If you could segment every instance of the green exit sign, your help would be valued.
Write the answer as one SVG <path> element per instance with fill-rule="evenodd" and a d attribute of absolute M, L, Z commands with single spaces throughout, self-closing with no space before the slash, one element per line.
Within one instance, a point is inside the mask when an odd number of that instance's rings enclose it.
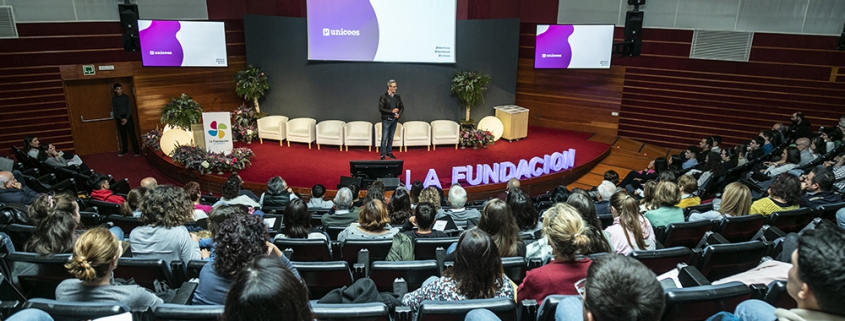
<path fill-rule="evenodd" d="M 94 65 L 83 65 L 83 74 L 87 76 L 88 75 L 95 75 L 95 69 Z"/>

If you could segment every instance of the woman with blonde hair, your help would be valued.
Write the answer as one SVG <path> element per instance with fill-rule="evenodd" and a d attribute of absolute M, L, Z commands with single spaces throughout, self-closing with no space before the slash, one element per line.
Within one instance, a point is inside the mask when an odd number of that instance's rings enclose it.
<path fill-rule="evenodd" d="M 658 207 L 654 203 L 654 196 L 657 184 L 657 181 L 653 180 L 649 180 L 643 184 L 642 194 L 643 198 L 640 201 L 640 212 L 643 213 L 650 210 L 656 209 Z"/>
<path fill-rule="evenodd" d="M 589 250 L 590 241 L 588 234 L 590 227 L 582 218 L 579 212 L 573 207 L 564 203 L 557 203 L 545 213 L 542 230 L 553 250 L 554 260 L 544 266 L 528 271 L 517 291 L 518 301 L 532 299 L 542 302 L 547 295 L 556 294 L 577 295 L 574 284 L 587 276 L 587 269 L 592 262 L 589 258 L 577 259 L 577 254 L 586 254 Z"/>
<path fill-rule="evenodd" d="M 359 215 L 359 219 L 357 224 L 353 223 L 338 234 L 338 240 L 342 242 L 347 239 L 392 239 L 395 234 L 399 232 L 399 229 L 391 227 L 389 223 L 390 219 L 387 208 L 381 200 L 377 199 L 373 199 L 364 205 Z"/>
<path fill-rule="evenodd" d="M 612 195 L 610 202 L 611 209 L 614 219 L 613 224 L 604 230 L 610 235 L 610 243 L 615 253 L 625 255 L 635 250 L 652 250 L 656 248 L 655 237 L 651 223 L 639 213 L 637 201 L 625 192 L 618 192 Z"/>
<path fill-rule="evenodd" d="M 665 226 L 672 223 L 684 222 L 684 218 L 683 209 L 677 205 L 681 200 L 681 191 L 677 184 L 673 182 L 665 181 L 661 180 L 657 185 L 655 189 L 655 194 L 653 202 L 658 208 L 645 212 L 644 217 L 654 226 Z"/>
<path fill-rule="evenodd" d="M 133 310 L 145 310 L 163 303 L 162 299 L 138 285 L 115 285 L 111 283 L 112 272 L 117 266 L 118 259 L 122 254 L 122 247 L 119 240 L 109 231 L 104 228 L 94 228 L 81 235 L 74 246 L 72 259 L 65 265 L 69 273 L 76 279 L 68 279 L 61 282 L 56 289 L 56 299 L 60 301 L 87 302 L 118 302 L 126 304 Z"/>
<path fill-rule="evenodd" d="M 713 210 L 702 213 L 695 212 L 690 215 L 689 220 L 691 222 L 705 220 L 720 220 L 724 217 L 729 216 L 739 216 L 748 215 L 751 205 L 752 196 L 749 188 L 740 182 L 734 182 L 727 185 L 722 196 L 720 205 L 718 210 Z"/>
<path fill-rule="evenodd" d="M 437 212 L 441 211 L 441 195 L 438 189 L 433 186 L 430 186 L 423 189 L 420 193 L 418 199 L 418 203 L 426 202 L 430 203 L 434 205 Z"/>

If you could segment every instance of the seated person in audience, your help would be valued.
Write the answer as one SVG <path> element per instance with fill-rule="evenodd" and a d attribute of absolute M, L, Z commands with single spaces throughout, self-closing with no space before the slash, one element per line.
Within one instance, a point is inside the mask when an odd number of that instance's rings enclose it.
<path fill-rule="evenodd" d="M 774 145 L 772 144 L 773 134 L 768 130 L 763 130 L 759 132 L 758 137 L 764 138 L 764 142 L 761 146 L 761 150 L 762 149 L 764 154 L 770 154 L 774 149 Z"/>
<path fill-rule="evenodd" d="M 142 187 L 138 187 L 129 191 L 127 195 L 126 201 L 121 205 L 120 212 L 122 216 L 139 218 L 141 215 L 140 209 L 139 209 L 144 197 L 149 193 L 149 189 Z"/>
<path fill-rule="evenodd" d="M 91 194 L 91 198 L 100 201 L 118 204 L 123 204 L 126 200 L 122 196 L 116 195 L 110 190 L 109 177 L 105 175 L 99 174 L 95 174 L 89 179 L 88 183 L 92 190 Z"/>
<path fill-rule="evenodd" d="M 481 213 L 476 208 L 466 208 L 467 196 L 466 190 L 457 184 L 450 187 L 448 196 L 449 200 L 450 208 L 446 210 L 439 211 L 436 218 L 438 219 L 450 215 L 457 225 L 464 227 L 472 227 L 477 225 L 481 217 Z M 433 202 L 435 198 L 439 200 L 439 193 L 437 197 L 433 197 L 437 190 L 432 187 L 425 189 L 430 193 L 427 193 L 422 197 L 424 202 Z"/>
<path fill-rule="evenodd" d="M 390 220 L 390 224 L 394 226 L 402 226 L 413 214 L 413 212 L 408 191 L 401 184 L 394 192 L 390 198 L 390 202 L 387 204 Z"/>
<path fill-rule="evenodd" d="M 533 233 L 542 229 L 542 222 L 539 222 L 539 214 L 532 200 L 526 193 L 521 190 L 516 190 L 508 194 L 507 200 L 507 204 L 516 220 L 517 227 L 522 232 L 528 232 Z"/>
<path fill-rule="evenodd" d="M 521 185 L 520 181 L 516 178 L 513 178 L 509 179 L 504 190 L 500 192 L 495 197 L 503 201 L 506 201 L 507 195 L 512 189 L 521 189 Z"/>
<path fill-rule="evenodd" d="M 339 190 L 338 191 L 334 198 L 335 210 L 333 213 L 327 213 L 322 215 L 321 219 L 321 223 L 324 228 L 330 226 L 347 226 L 358 221 L 359 213 L 361 211 L 361 207 L 353 207 L 352 194 L 349 188 L 344 187 Z"/>
<path fill-rule="evenodd" d="M 697 181 L 693 176 L 689 175 L 682 175 L 679 179 L 678 185 L 680 194 L 681 194 L 679 203 L 676 205 L 682 209 L 691 206 L 700 205 L 701 201 L 700 197 L 693 194 L 698 191 L 699 186 L 698 186 Z"/>
<path fill-rule="evenodd" d="M 516 287 L 510 279 L 505 275 L 497 246 L 493 239 L 483 231 L 477 228 L 473 228 L 463 233 L 457 244 L 454 267 L 444 271 L 442 277 L 432 277 L 418 289 L 403 296 L 401 301 L 403 305 L 410 306 L 412 310 L 417 310 L 423 301 L 427 300 L 450 301 L 501 297 L 513 299 L 515 295 Z"/>
<path fill-rule="evenodd" d="M 658 208 L 645 212 L 644 217 L 655 227 L 669 225 L 667 224 L 684 222 L 684 218 L 683 209 L 677 206 L 681 199 L 681 192 L 678 186 L 674 183 L 665 181 L 661 181 L 657 185 L 655 189 L 654 203 Z"/>
<path fill-rule="evenodd" d="M 43 161 L 47 164 L 54 167 L 71 167 L 74 169 L 78 169 L 84 172 L 90 171 L 90 168 L 86 164 L 82 163 L 81 159 L 78 157 L 68 159 L 63 157 L 64 153 L 60 151 L 57 151 L 56 147 L 52 144 L 48 144 L 47 149 L 32 149 L 38 151 L 36 157 L 39 161 Z"/>
<path fill-rule="evenodd" d="M 29 157 L 36 158 L 41 149 L 41 144 L 36 136 L 29 135 L 24 138 L 23 147 L 22 151 L 28 155 Z"/>
<path fill-rule="evenodd" d="M 677 178 L 673 171 L 669 170 L 671 171 L 664 171 L 660 173 L 658 180 L 660 182 L 671 182 L 677 184 Z"/>
<path fill-rule="evenodd" d="M 612 170 L 609 170 L 603 173 L 603 181 L 607 181 L 615 185 L 619 184 L 619 175 L 616 171 Z"/>
<path fill-rule="evenodd" d="M 211 206 L 200 203 L 201 197 L 201 192 L 199 183 L 193 181 L 186 183 L 183 188 L 190 198 L 193 204 L 194 208 L 194 212 L 193 221 L 197 221 L 201 219 L 206 218 L 213 208 Z"/>
<path fill-rule="evenodd" d="M 699 147 L 690 145 L 686 150 L 682 156 L 686 159 L 681 166 L 681 170 L 686 170 L 694 167 L 699 164 L 698 158 L 701 151 Z M 670 163 L 671 166 L 671 160 Z"/>
<path fill-rule="evenodd" d="M 624 192 L 616 192 L 611 198 L 611 208 L 614 219 L 613 224 L 604 230 L 610 235 L 610 245 L 615 253 L 625 255 L 635 250 L 652 250 L 656 248 L 656 243 L 652 225 L 649 221 L 640 214 L 636 199 Z"/>
<path fill-rule="evenodd" d="M 271 209 L 284 209 L 290 201 L 297 198 L 296 194 L 293 193 L 291 188 L 287 186 L 286 182 L 279 176 L 274 176 L 267 182 L 267 191 L 261 195 L 259 202 L 262 208 L 265 212 Z"/>
<path fill-rule="evenodd" d="M 814 208 L 824 205 L 842 202 L 842 196 L 832 190 L 835 177 L 832 170 L 824 167 L 816 167 L 808 174 L 801 177 L 801 187 L 804 193 L 799 204 L 801 207 Z"/>
<path fill-rule="evenodd" d="M 8 171 L 0 171 L 0 203 L 16 203 L 26 205 L 30 205 L 39 194 L 28 187 L 25 186 L 15 178 L 12 172 Z"/>
<path fill-rule="evenodd" d="M 24 251 L 37 253 L 41 255 L 49 255 L 72 252 L 74 243 L 78 236 L 76 230 L 79 226 L 80 216 L 78 205 L 72 196 L 65 194 L 53 196 L 43 194 L 38 196 L 29 208 L 29 214 L 35 227 L 32 237 L 25 243 Z"/>
<path fill-rule="evenodd" d="M 391 261 L 414 260 L 414 240 L 418 238 L 434 238 L 449 237 L 446 233 L 436 230 L 431 230 L 436 220 L 434 206 L 430 203 L 423 202 L 418 204 L 414 211 L 415 215 L 409 219 L 410 223 L 418 229 L 404 231 L 397 233 L 393 236 L 393 243 L 386 260 Z"/>
<path fill-rule="evenodd" d="M 794 147 L 789 147 L 783 150 L 780 161 L 774 162 L 764 162 L 764 165 L 769 167 L 760 171 L 764 174 L 770 177 L 774 177 L 782 173 L 785 173 L 796 168 L 801 159 L 801 155 L 799 150 Z"/>
<path fill-rule="evenodd" d="M 722 168 L 726 171 L 730 169 L 738 166 L 738 158 L 736 150 L 730 148 L 726 148 L 721 151 L 720 156 Z"/>
<path fill-rule="evenodd" d="M 649 180 L 656 180 L 659 176 L 660 172 L 667 168 L 667 160 L 663 157 L 659 157 L 649 163 L 645 169 L 641 171 L 631 171 L 619 184 L 619 186 L 625 188 L 630 193 L 637 189 L 641 189 L 643 183 Z"/>
<path fill-rule="evenodd" d="M 798 167 L 803 166 L 808 164 L 812 162 L 816 157 L 810 148 L 811 141 L 807 138 L 803 137 L 798 139 L 797 139 L 795 143 L 795 147 L 799 150 L 800 154 L 800 160 L 798 163 Z"/>
<path fill-rule="evenodd" d="M 581 296 L 570 296 L 563 299 L 558 304 L 555 315 L 555 320 L 560 321 L 635 321 L 660 320 L 665 305 L 664 292 L 654 273 L 642 263 L 635 259 L 626 256 L 612 255 L 608 255 L 597 258 L 588 269 L 586 279 L 576 284 L 576 288 Z"/>
<path fill-rule="evenodd" d="M 517 291 L 518 302 L 527 299 L 532 299 L 542 303 L 546 296 L 554 294 L 563 294 L 576 295 L 574 284 L 587 276 L 587 269 L 592 262 L 589 258 L 578 259 L 576 255 L 590 252 L 589 248 L 590 240 L 587 233 L 591 227 L 582 219 L 580 214 L 573 207 L 563 203 L 557 203 L 544 218 L 543 233 L 553 249 L 554 260 L 544 266 L 528 271 Z"/>
<path fill-rule="evenodd" d="M 801 198 L 801 185 L 798 177 L 788 173 L 784 173 L 777 176 L 769 187 L 768 192 L 769 196 L 759 199 L 752 203 L 749 213 L 754 214 L 769 215 L 773 213 L 798 209 Z"/>
<path fill-rule="evenodd" d="M 826 144 L 822 138 L 817 136 L 817 137 L 812 138 L 810 141 L 810 150 L 813 154 L 814 158 L 823 157 L 827 152 Z"/>
<path fill-rule="evenodd" d="M 311 226 L 311 215 L 308 210 L 307 206 L 303 200 L 297 198 L 292 200 L 288 204 L 283 216 L 283 223 L 287 232 L 277 234 L 275 238 L 297 238 L 330 240 L 328 234 L 319 228 Z"/>
<path fill-rule="evenodd" d="M 567 201 L 572 193 L 565 185 L 558 185 L 550 194 L 550 200 L 552 204 L 557 203 L 563 203 Z"/>
<path fill-rule="evenodd" d="M 801 137 L 811 137 L 815 136 L 811 128 L 811 124 L 809 120 L 801 112 L 797 112 L 792 114 L 790 127 L 789 131 L 793 140 Z"/>
<path fill-rule="evenodd" d="M 114 235 L 104 228 L 94 228 L 82 234 L 74 246 L 72 258 L 65 266 L 70 274 L 76 278 L 62 281 L 55 290 L 56 300 L 61 301 L 88 302 L 119 302 L 128 306 L 134 311 L 142 311 L 148 308 L 154 308 L 163 303 L 162 299 L 139 285 L 117 285 L 112 283 L 112 273 L 117 266 L 118 260 L 123 253 L 121 243 Z"/>
<path fill-rule="evenodd" d="M 226 297 L 235 275 L 256 258 L 267 255 L 278 260 L 299 278 L 299 275 L 295 268 L 276 246 L 269 242 L 269 236 L 262 218 L 252 215 L 232 215 L 222 222 L 214 238 L 216 244 L 215 249 L 215 257 L 211 263 L 204 265 L 199 275 L 199 283 L 193 299 L 193 305 L 221 305 L 225 303 Z"/>
<path fill-rule="evenodd" d="M 213 209 L 209 214 L 207 223 L 209 232 L 211 237 L 209 238 L 203 238 L 199 240 L 199 245 L 201 249 L 205 249 L 209 251 L 209 255 L 202 259 L 209 261 L 213 260 L 216 256 L 215 251 L 216 244 L 214 242 L 214 238 L 218 233 L 220 225 L 227 219 L 233 216 L 240 215 L 250 215 L 246 206 L 240 205 L 235 205 L 231 206 L 227 205 L 222 205 Z"/>
<path fill-rule="evenodd" d="M 223 204 L 230 205 L 243 205 L 255 208 L 260 208 L 260 204 L 255 200 L 254 200 L 247 195 L 239 195 L 241 182 L 237 179 L 231 179 L 236 176 L 232 176 L 222 185 L 222 194 L 220 200 L 213 205 L 213 208 Z"/>
<path fill-rule="evenodd" d="M 710 137 L 712 141 L 712 145 L 711 146 L 710 151 L 715 152 L 718 154 L 720 154 L 722 150 L 721 146 L 722 140 L 721 136 L 717 135 L 715 135 Z"/>
<path fill-rule="evenodd" d="M 597 214 L 610 214 L 609 202 L 610 198 L 617 190 L 616 186 L 609 182 L 603 181 L 598 187 L 597 189 L 595 206 Z"/>
<path fill-rule="evenodd" d="M 331 208 L 335 205 L 330 201 L 322 200 L 326 190 L 324 186 L 320 184 L 315 184 L 311 190 L 311 197 L 307 204 L 309 208 Z"/>
<path fill-rule="evenodd" d="M 768 303 L 760 300 L 748 300 L 739 304 L 736 308 L 735 315 L 723 312 L 708 320 L 718 320 L 720 316 L 724 320 L 824 320 L 840 321 L 845 320 L 845 289 L 845 257 L 842 250 L 845 246 L 845 232 L 841 228 L 831 227 L 805 231 L 798 239 L 797 248 L 792 252 L 791 259 L 792 266 L 788 273 L 787 282 L 787 294 L 797 302 L 797 308 L 789 309 L 776 308 Z"/>
<path fill-rule="evenodd" d="M 697 190 L 688 192 L 693 193 L 699 189 L 704 190 L 713 178 L 717 178 L 725 173 L 725 169 L 722 161 L 722 157 L 716 152 L 708 152 L 705 156 L 703 166 L 697 180 L 696 189 Z M 693 174 L 694 169 L 687 174 Z"/>
<path fill-rule="evenodd" d="M 499 251 L 499 256 L 504 257 L 525 257 L 526 253 L 526 246 L 520 236 L 516 221 L 506 203 L 498 199 L 494 199 L 486 203 L 481 213 L 481 217 L 478 223 L 478 228 L 488 234 L 496 244 Z"/>
<path fill-rule="evenodd" d="M 736 166 L 741 166 L 747 163 L 748 159 L 748 146 L 745 144 L 740 144 L 734 147 L 736 163 Z"/>
<path fill-rule="evenodd" d="M 199 238 L 194 234 L 189 233 L 184 224 L 192 220 L 193 214 L 193 206 L 188 195 L 182 188 L 165 185 L 159 185 L 153 188 L 141 204 L 140 209 L 142 213 L 140 220 L 145 225 L 134 228 L 130 234 L 129 240 L 133 257 L 140 258 L 147 258 L 162 259 L 168 262 L 175 260 L 181 260 L 185 262 L 192 260 L 200 260 L 209 255 L 207 250 L 200 250 L 198 243 Z"/>
<path fill-rule="evenodd" d="M 752 160 L 762 156 L 766 154 L 761 147 L 765 144 L 765 139 L 759 136 L 755 136 L 755 137 L 751 139 L 748 145 L 746 157 L 748 160 Z"/>
<path fill-rule="evenodd" d="M 154 187 L 158 185 L 156 179 L 152 177 L 145 177 L 145 178 L 141 180 L 139 184 L 141 187 L 148 188 L 148 189 Z"/>
<path fill-rule="evenodd" d="M 587 247 L 583 248 L 584 252 L 579 253 L 585 255 L 595 253 L 608 253 L 613 252 L 609 243 L 610 235 L 603 231 L 602 225 L 595 212 L 594 205 L 591 201 L 588 196 L 579 193 L 571 195 L 569 199 L 565 203 L 575 208 L 581 217 L 588 226 L 586 234 L 590 241 Z M 556 212 L 551 209 L 558 209 L 554 206 L 544 213 L 547 215 Z"/>
<path fill-rule="evenodd" d="M 447 214 L 441 207 L 441 195 L 438 189 L 432 185 L 428 187 L 424 188 L 420 194 L 419 198 L 419 202 L 426 202 L 430 203 L 434 205 L 437 211 L 437 217 L 442 217 Z"/>
<path fill-rule="evenodd" d="M 363 206 L 364 202 L 360 197 L 360 188 L 361 187 L 356 184 L 350 184 L 348 187 L 350 191 L 352 194 L 352 199 L 353 203 L 352 207 L 359 207 Z"/>
<path fill-rule="evenodd" d="M 258 203 L 259 199 L 252 191 L 248 190 L 242 189 L 243 184 L 243 180 L 238 174 L 234 173 L 227 179 L 230 180 L 237 181 L 238 183 L 239 188 L 238 195 L 243 195 L 248 197 L 254 201 Z"/>
<path fill-rule="evenodd" d="M 781 145 L 782 144 L 787 141 L 786 137 L 785 132 L 787 129 L 786 127 L 783 123 L 779 122 L 773 125 L 771 131 L 773 135 L 773 143 L 777 146 Z"/>
<path fill-rule="evenodd" d="M 654 203 L 654 198 L 657 185 L 657 181 L 653 180 L 650 180 L 643 184 L 642 195 L 641 193 L 642 198 L 639 202 L 640 213 L 644 213 L 650 210 L 655 209 L 659 207 Z"/>
<path fill-rule="evenodd" d="M 394 228 L 390 226 L 389 221 L 390 221 L 386 207 L 382 201 L 375 199 L 365 204 L 359 214 L 358 224 L 353 223 L 345 229 L 339 233 L 338 238 L 340 242 L 350 239 L 392 239 L 394 235 L 399 232 L 399 228 Z"/>
<path fill-rule="evenodd" d="M 826 147 L 826 151 L 830 151 L 833 150 L 841 145 L 842 137 L 843 134 L 836 128 L 825 128 L 819 135 L 825 143 Z"/>
<path fill-rule="evenodd" d="M 720 220 L 724 217 L 731 216 L 729 217 L 748 215 L 750 208 L 752 199 L 750 189 L 745 185 L 740 182 L 732 182 L 725 187 L 718 210 L 712 210 L 702 213 L 694 211 L 689 218 L 690 222 L 706 220 Z"/>
<path fill-rule="evenodd" d="M 409 196 L 411 200 L 412 206 L 412 208 L 416 206 L 419 202 L 419 198 L 421 191 L 422 193 L 423 187 L 422 182 L 419 180 L 414 180 L 411 185 L 411 188 L 409 192 Z"/>
<path fill-rule="evenodd" d="M 839 155 L 834 157 L 832 161 L 828 161 L 824 162 L 823 166 L 832 170 L 834 174 L 834 185 L 836 189 L 841 191 L 845 190 L 845 155 Z M 2 182 L 2 176 L 0 176 L 0 182 Z"/>
<path fill-rule="evenodd" d="M 711 137 L 706 137 L 701 139 L 699 143 L 699 148 L 700 150 L 697 155 L 697 159 L 699 163 L 703 163 L 704 161 L 704 156 L 711 151 L 713 142 Z"/>
<path fill-rule="evenodd" d="M 261 256 L 247 263 L 234 277 L 231 288 L 226 296 L 225 308 L 221 319 L 227 321 L 267 321 L 283 319 L 290 321 L 313 321 L 314 317 L 310 309 L 308 290 L 305 284 L 288 268 L 283 265 L 279 260 L 266 256 Z"/>

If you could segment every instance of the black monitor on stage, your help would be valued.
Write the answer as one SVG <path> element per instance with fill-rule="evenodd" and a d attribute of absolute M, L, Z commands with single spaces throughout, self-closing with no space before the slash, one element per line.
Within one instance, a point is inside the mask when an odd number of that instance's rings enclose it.
<path fill-rule="evenodd" d="M 350 160 L 350 172 L 351 176 L 361 178 L 363 182 L 360 188 L 364 189 L 368 188 L 371 183 L 380 178 L 400 178 L 403 171 L 404 160 Z"/>

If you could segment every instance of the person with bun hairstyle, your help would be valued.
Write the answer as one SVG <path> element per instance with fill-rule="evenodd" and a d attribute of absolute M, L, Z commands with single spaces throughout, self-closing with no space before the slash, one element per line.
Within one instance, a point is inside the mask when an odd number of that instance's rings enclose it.
<path fill-rule="evenodd" d="M 611 198 L 611 210 L 614 218 L 613 225 L 609 226 L 605 231 L 610 234 L 610 243 L 615 253 L 625 255 L 635 250 L 654 250 L 656 247 L 655 237 L 651 223 L 639 213 L 639 207 L 636 200 L 625 192 L 616 192 Z"/>
<path fill-rule="evenodd" d="M 235 277 L 226 299 L 224 311 L 221 320 L 226 321 L 268 321 L 272 320 L 309 321 L 315 319 L 310 309 L 308 289 L 291 271 L 283 266 L 279 260 L 266 256 L 261 256 L 248 263 Z"/>
<path fill-rule="evenodd" d="M 76 279 L 68 279 L 61 282 L 56 289 L 55 295 L 58 301 L 86 302 L 119 302 L 127 305 L 133 310 L 142 310 L 162 304 L 163 300 L 145 289 L 137 285 L 116 285 L 112 283 L 112 272 L 117 266 L 118 260 L 122 253 L 122 247 L 119 240 L 110 232 L 104 228 L 94 228 L 82 234 L 74 246 L 72 259 L 65 265 L 69 273 Z"/>
<path fill-rule="evenodd" d="M 545 213 L 542 230 L 553 250 L 554 260 L 544 266 L 528 271 L 517 291 L 518 301 L 533 299 L 541 303 L 547 296 L 553 294 L 577 295 L 574 285 L 577 281 L 586 278 L 588 268 L 592 262 L 589 258 L 577 259 L 576 255 L 588 253 L 590 240 L 587 234 L 590 227 L 583 219 L 575 208 L 565 203 L 557 203 Z"/>

